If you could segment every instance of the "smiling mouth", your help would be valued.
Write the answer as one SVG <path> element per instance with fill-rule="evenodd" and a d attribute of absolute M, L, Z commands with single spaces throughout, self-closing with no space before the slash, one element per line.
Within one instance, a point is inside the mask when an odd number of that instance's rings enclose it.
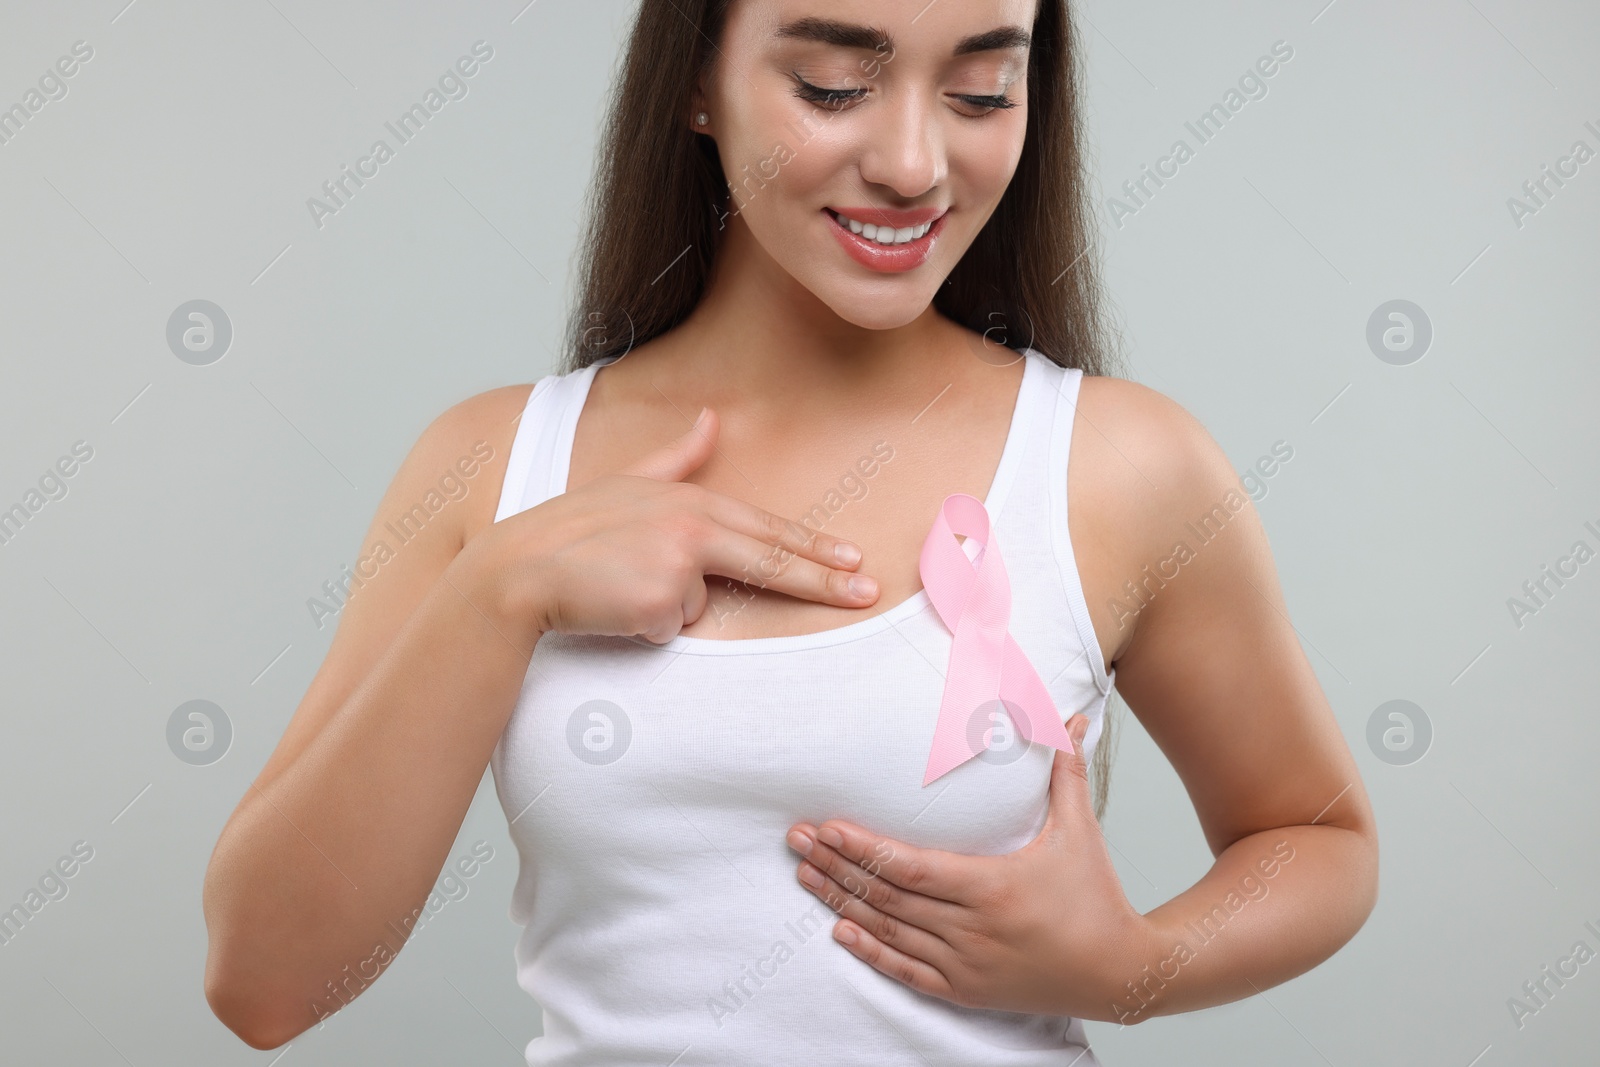
<path fill-rule="evenodd" d="M 842 227 L 865 240 L 887 247 L 907 244 L 925 237 L 943 216 L 919 225 L 899 228 L 868 223 L 850 218 L 830 209 L 824 209 Z"/>

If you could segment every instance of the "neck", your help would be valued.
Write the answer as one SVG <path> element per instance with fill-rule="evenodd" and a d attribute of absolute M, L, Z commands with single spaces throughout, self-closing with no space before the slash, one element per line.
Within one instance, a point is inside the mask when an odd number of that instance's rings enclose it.
<path fill-rule="evenodd" d="M 960 348 L 959 328 L 928 305 L 911 322 L 888 328 L 868 328 L 844 319 L 770 259 L 739 216 L 730 216 L 706 292 L 690 316 L 675 330 L 670 354 L 661 366 L 665 372 L 707 383 L 714 393 L 772 406 L 774 410 L 792 413 L 816 403 L 844 402 L 864 394 L 881 396 L 931 380 L 948 378 L 957 361 L 972 358 Z"/>

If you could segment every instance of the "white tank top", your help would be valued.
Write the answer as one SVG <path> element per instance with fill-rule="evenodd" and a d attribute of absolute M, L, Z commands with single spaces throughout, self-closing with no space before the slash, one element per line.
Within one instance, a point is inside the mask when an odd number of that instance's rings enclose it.
<path fill-rule="evenodd" d="M 917 846 L 979 854 L 1009 853 L 1033 840 L 1044 825 L 1054 749 L 1022 740 L 1000 714 L 990 749 L 922 787 L 953 637 L 923 592 L 843 627 L 804 635 L 725 640 L 679 635 L 660 647 L 642 639 L 547 632 L 534 649 L 517 704 L 491 756 L 491 770 L 521 864 L 508 914 L 523 930 L 513 951 L 519 983 L 543 1009 L 543 1033 L 525 1048 L 527 1064 L 545 1067 L 934 1063 L 946 1067 L 1099 1067 L 1078 1018 L 963 1008 L 882 975 L 830 936 L 838 916 L 796 879 L 800 858 L 784 840 L 791 823 L 840 818 Z M 1066 469 L 1080 375 L 1028 348 L 1019 395 L 986 509 L 1012 585 L 1011 634 L 1047 686 L 1063 722 L 1078 711 L 1091 718 L 1083 749 L 1092 757 L 1111 686 L 1089 616 L 1068 534 Z M 495 522 L 565 491 L 576 424 L 597 369 L 613 359 L 537 381 L 517 429 Z"/>

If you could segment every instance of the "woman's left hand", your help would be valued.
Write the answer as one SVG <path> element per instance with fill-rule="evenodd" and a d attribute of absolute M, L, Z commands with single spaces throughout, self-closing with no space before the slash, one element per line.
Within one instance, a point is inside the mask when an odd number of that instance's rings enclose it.
<path fill-rule="evenodd" d="M 1037 838 L 1022 848 L 1002 855 L 980 856 L 909 846 L 840 820 L 794 824 L 787 841 L 807 859 L 798 865 L 803 885 L 807 871 L 821 874 L 820 886 L 805 885 L 841 916 L 833 935 L 867 965 L 919 991 L 970 1007 L 1107 1020 L 1119 1017 L 1113 1002 L 1139 974 L 1154 929 L 1125 897 L 1092 809 L 1081 742 L 1088 720 L 1077 714 L 1066 724 L 1075 752 L 1054 752 L 1047 821 Z M 799 835 L 813 842 L 808 852 Z"/>

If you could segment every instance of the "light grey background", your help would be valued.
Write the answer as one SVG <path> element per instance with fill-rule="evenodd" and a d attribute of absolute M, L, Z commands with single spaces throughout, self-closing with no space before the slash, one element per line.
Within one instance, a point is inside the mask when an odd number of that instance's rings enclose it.
<path fill-rule="evenodd" d="M 424 424 L 461 397 L 553 370 L 577 224 L 601 107 L 633 5 L 560 0 L 450 3 L 150 0 L 41 4 L 7 0 L 0 14 L 0 106 L 10 106 L 80 39 L 94 55 L 0 152 L 0 509 L 13 505 L 80 439 L 94 456 L 0 553 L 5 733 L 0 748 L 0 908 L 10 908 L 80 839 L 95 854 L 11 944 L 0 945 L 0 1059 L 8 1063 L 232 1064 L 275 1060 L 240 1043 L 211 1016 L 202 995 L 201 875 L 222 824 L 277 740 L 328 646 L 305 603 L 354 556 L 380 494 Z M 1085 5 L 1094 176 L 1102 202 L 1159 157 L 1278 40 L 1295 53 L 1226 127 L 1120 228 L 1105 214 L 1107 277 L 1133 376 L 1177 399 L 1205 423 L 1243 472 L 1281 439 L 1295 449 L 1260 501 L 1294 623 L 1359 761 L 1381 822 L 1382 899 L 1356 940 L 1316 971 L 1243 1002 L 1128 1029 L 1088 1025 L 1106 1065 L 1592 1064 L 1600 963 L 1589 963 L 1519 1030 L 1506 1002 L 1600 927 L 1596 694 L 1600 561 L 1589 562 L 1519 628 L 1506 602 L 1580 540 L 1600 549 L 1600 440 L 1595 421 L 1600 159 L 1589 162 L 1519 227 L 1507 202 L 1580 140 L 1600 150 L 1600 13 L 1586 0 L 1095 2 Z M 451 857 L 486 839 L 495 856 L 352 1007 L 292 1043 L 285 1063 L 517 1064 L 539 1014 L 514 981 L 508 902 L 516 860 L 487 774 Z M 1192 884 L 1211 862 L 1179 780 L 1125 708 L 1106 832 L 1128 894 L 1145 911 Z M 454 100 L 319 229 L 305 204 L 481 38 L 495 53 Z M 208 367 L 179 361 L 165 341 L 168 316 L 192 299 L 215 301 L 233 323 L 231 349 Z M 214 700 L 233 723 L 231 749 L 206 767 L 181 762 L 166 743 L 172 711 L 192 699 Z M 1368 316 L 1394 298 L 1419 304 L 1435 331 L 1425 357 L 1402 367 L 1379 360 L 1366 342 Z M 1375 709 L 1396 698 L 1415 702 L 1434 730 L 1426 756 L 1406 766 L 1384 762 L 1366 738 Z"/>

